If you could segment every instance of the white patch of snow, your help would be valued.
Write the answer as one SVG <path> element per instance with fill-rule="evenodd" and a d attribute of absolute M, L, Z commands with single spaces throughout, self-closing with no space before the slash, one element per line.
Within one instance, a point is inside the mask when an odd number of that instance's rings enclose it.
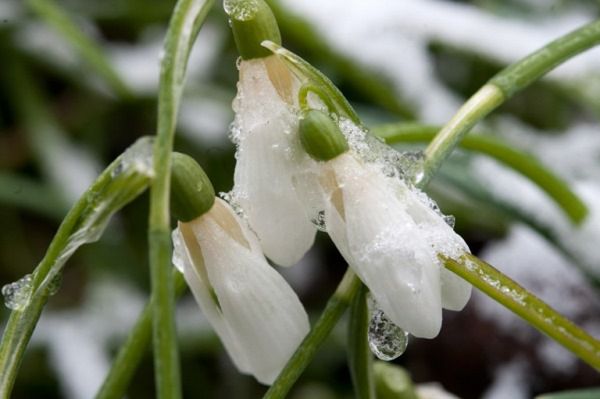
<path fill-rule="evenodd" d="M 138 94 L 151 95 L 157 92 L 160 69 L 160 57 L 162 53 L 165 30 L 150 27 L 143 36 L 141 43 L 129 44 L 110 44 L 106 46 L 109 57 L 118 73 L 123 76 L 127 84 Z M 191 83 L 205 79 L 212 69 L 224 38 L 223 31 L 216 26 L 206 23 L 200 32 L 194 45 L 188 61 L 186 81 Z"/>
<path fill-rule="evenodd" d="M 178 123 L 182 134 L 184 134 L 190 139 L 199 143 L 199 145 L 226 144 L 228 137 L 228 131 L 227 127 L 233 116 L 230 105 L 216 99 L 205 96 L 187 96 L 181 105 L 180 113 Z"/>

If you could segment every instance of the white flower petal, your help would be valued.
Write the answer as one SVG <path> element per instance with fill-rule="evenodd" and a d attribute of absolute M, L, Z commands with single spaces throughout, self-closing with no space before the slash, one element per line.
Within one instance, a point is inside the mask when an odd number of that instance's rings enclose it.
<path fill-rule="evenodd" d="M 304 172 L 306 168 L 310 168 L 314 163 L 301 149 L 297 136 L 298 118 L 292 109 L 292 105 L 283 101 L 272 84 L 264 62 L 254 61 L 244 61 L 240 68 L 240 79 L 238 95 L 235 101 L 237 136 L 233 138 L 238 144 L 237 163 L 234 178 L 234 199 L 242 207 L 252 228 L 258 236 L 266 256 L 279 265 L 288 266 L 296 264 L 313 244 L 316 231 L 294 186 L 294 176 Z"/>
<path fill-rule="evenodd" d="M 284 279 L 266 262 L 252 234 L 237 218 L 229 206 L 218 199 L 213 209 L 203 216 L 189 223 L 200 248 L 208 280 L 218 299 L 218 308 L 220 315 L 215 327 L 235 363 L 242 371 L 252 374 L 262 383 L 271 384 L 310 329 L 307 315 L 297 296 Z M 206 302 L 206 286 L 199 286 L 201 301 Z M 232 227 L 231 223 L 224 219 L 225 212 L 238 224 Z M 224 335 L 219 331 L 218 325 L 223 325 Z"/>
<path fill-rule="evenodd" d="M 383 175 L 358 162 L 352 155 L 345 154 L 330 162 L 342 194 L 343 209 L 340 213 L 339 199 L 333 199 L 326 211 L 326 223 L 330 235 L 356 273 L 367 286 L 383 310 L 394 323 L 416 336 L 430 338 L 436 336 L 441 326 L 441 306 L 439 276 L 439 268 L 431 250 L 422 239 L 420 230 L 406 211 L 403 204 L 389 187 Z"/>
<path fill-rule="evenodd" d="M 437 254 L 443 254 L 448 257 L 453 258 L 459 258 L 464 252 L 469 253 L 469 248 L 462 238 L 427 204 L 419 198 L 417 194 L 403 186 L 401 195 L 404 201 L 407 205 L 407 210 L 412 217 L 419 226 L 424 235 L 422 239 L 431 244 Z M 447 309 L 457 311 L 462 310 L 467 303 L 470 297 L 472 288 L 471 284 L 445 268 L 438 259 L 435 260 L 441 266 L 441 282 L 442 306 Z"/>
<path fill-rule="evenodd" d="M 239 370 L 245 373 L 251 373 L 251 367 L 245 353 L 230 333 L 229 327 L 224 320 L 220 310 L 211 294 L 211 289 L 210 285 L 206 280 L 207 276 L 201 277 L 201 271 L 204 270 L 202 265 L 198 265 L 194 266 L 190 253 L 184 243 L 184 239 L 179 227 L 172 232 L 174 246 L 173 259 L 174 264 L 184 275 L 184 277 L 196 301 L 199 305 L 204 315 L 213 327 L 236 366 Z M 194 241 L 195 237 L 189 237 Z"/>

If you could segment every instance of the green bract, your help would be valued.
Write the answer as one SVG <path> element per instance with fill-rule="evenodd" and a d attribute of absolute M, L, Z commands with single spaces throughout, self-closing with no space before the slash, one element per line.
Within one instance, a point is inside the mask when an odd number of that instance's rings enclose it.
<path fill-rule="evenodd" d="M 188 222 L 202 215 L 212 208 L 214 203 L 215 195 L 213 187 L 209 179 L 203 170 L 194 159 L 187 155 L 179 153 L 173 153 L 172 160 L 171 204 L 173 214 L 179 221 Z"/>
<path fill-rule="evenodd" d="M 257 58 L 262 58 L 271 55 L 271 51 L 261 46 L 261 43 L 266 40 L 281 44 L 281 36 L 277 22 L 269 6 L 263 0 L 252 0 L 248 1 L 240 0 L 224 0 L 224 7 L 230 18 L 230 23 L 236 45 L 242 59 L 247 60 Z"/>
<path fill-rule="evenodd" d="M 321 111 L 312 109 L 306 112 L 300 120 L 299 129 L 299 134 L 300 140 L 305 151 L 313 158 L 320 161 L 328 161 L 348 151 L 349 147 L 346 139 L 336 123 L 325 113 Z"/>

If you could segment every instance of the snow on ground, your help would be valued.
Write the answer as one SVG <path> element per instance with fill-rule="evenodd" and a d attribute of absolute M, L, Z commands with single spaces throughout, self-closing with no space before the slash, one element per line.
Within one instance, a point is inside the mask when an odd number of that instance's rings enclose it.
<path fill-rule="evenodd" d="M 325 2 L 314 0 L 297 1 L 286 0 L 282 1 L 289 9 L 310 21 L 330 45 L 361 64 L 381 73 L 392 81 L 399 92 L 417 106 L 422 119 L 431 123 L 444 122 L 450 118 L 460 103 L 456 98 L 435 76 L 431 57 L 426 47 L 432 42 L 438 42 L 481 55 L 502 64 L 508 64 L 515 61 L 561 35 L 570 31 L 591 20 L 590 15 L 580 8 L 533 23 L 527 20 L 510 19 L 494 15 L 469 4 L 445 1 L 423 0 L 407 0 L 391 2 L 384 0 L 365 1 L 357 0 L 332 0 Z M 566 80 L 571 85 L 587 90 L 581 83 L 586 77 L 596 73 L 600 64 L 600 49 L 594 49 L 561 66 L 549 74 L 549 78 Z"/>

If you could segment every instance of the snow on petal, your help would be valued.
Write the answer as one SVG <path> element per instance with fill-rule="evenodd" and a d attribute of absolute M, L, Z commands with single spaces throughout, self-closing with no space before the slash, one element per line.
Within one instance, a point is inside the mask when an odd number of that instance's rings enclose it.
<path fill-rule="evenodd" d="M 394 323 L 418 337 L 432 338 L 437 335 L 441 326 L 440 270 L 433 253 L 422 238 L 419 228 L 406 211 L 405 206 L 390 188 L 384 176 L 375 169 L 361 163 L 348 153 L 330 161 L 337 185 L 324 184 L 329 190 L 330 202 L 325 215 L 329 233 L 335 243 L 339 245 L 340 250 L 360 278 L 368 287 L 382 309 Z"/>
<path fill-rule="evenodd" d="M 420 228 L 424 241 L 430 244 L 436 253 L 452 258 L 458 258 L 464 253 L 469 252 L 469 248 L 462 238 L 446 223 L 439 213 L 432 209 L 431 200 L 423 193 L 417 193 L 399 182 L 397 184 L 399 193 L 406 205 L 407 211 Z M 442 306 L 447 309 L 457 311 L 462 310 L 470 298 L 472 287 L 469 283 L 445 268 L 437 258 L 435 262 L 441 266 L 441 284 Z"/>
<path fill-rule="evenodd" d="M 299 84 L 278 58 L 274 57 L 241 62 L 237 96 L 233 106 L 236 116 L 232 131 L 232 139 L 239 146 L 236 154 L 237 162 L 234 179 L 233 199 L 242 207 L 250 225 L 257 234 L 266 256 L 278 264 L 288 266 L 296 264 L 313 244 L 316 231 L 294 185 L 294 177 L 313 167 L 314 163 L 301 149 L 297 136 L 298 118 L 294 111 L 294 94 Z"/>

